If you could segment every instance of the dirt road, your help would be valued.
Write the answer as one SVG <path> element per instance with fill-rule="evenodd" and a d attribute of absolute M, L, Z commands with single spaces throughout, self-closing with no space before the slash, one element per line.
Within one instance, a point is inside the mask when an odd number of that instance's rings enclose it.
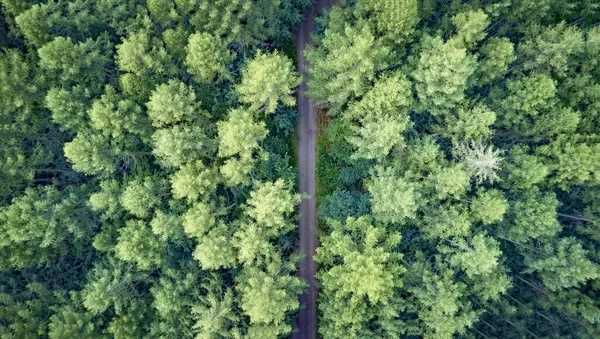
<path fill-rule="evenodd" d="M 299 267 L 298 275 L 309 283 L 308 291 L 300 296 L 301 307 L 296 331 L 291 338 L 304 339 L 316 338 L 317 328 L 316 304 L 317 290 L 315 275 L 317 270 L 317 264 L 313 259 L 318 243 L 316 230 L 317 222 L 315 195 L 316 124 L 316 116 L 317 108 L 304 94 L 307 86 L 303 83 L 299 86 L 298 97 L 298 110 L 300 117 L 298 129 L 299 140 L 298 147 L 298 163 L 300 175 L 299 188 L 300 192 L 309 194 L 311 198 L 302 201 L 299 210 L 300 214 L 299 223 L 299 250 L 303 252 L 305 256 Z M 295 34 L 297 57 L 297 67 L 300 74 L 306 77 L 306 67 L 303 52 L 306 45 L 312 43 L 310 35 L 315 26 L 315 17 L 324 7 L 333 5 L 333 0 L 319 0 L 305 15 L 305 20 L 298 28 Z"/>

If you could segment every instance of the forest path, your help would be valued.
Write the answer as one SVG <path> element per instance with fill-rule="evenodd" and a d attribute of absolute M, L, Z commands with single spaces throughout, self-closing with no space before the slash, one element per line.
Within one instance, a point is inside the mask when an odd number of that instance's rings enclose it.
<path fill-rule="evenodd" d="M 299 300 L 301 305 L 298 318 L 297 331 L 293 333 L 292 338 L 303 339 L 309 339 L 316 338 L 317 328 L 317 289 L 315 275 L 317 271 L 317 264 L 313 259 L 318 244 L 317 233 L 317 216 L 315 195 L 316 191 L 316 177 L 315 173 L 316 165 L 316 125 L 317 107 L 305 94 L 307 88 L 304 81 L 298 88 L 297 100 L 299 116 L 298 135 L 298 164 L 300 176 L 299 191 L 310 195 L 310 199 L 306 199 L 301 202 L 299 209 L 300 214 L 299 221 L 299 250 L 306 255 L 299 266 L 298 275 L 309 284 L 308 290 L 300 296 Z M 333 6 L 333 0 L 318 0 L 313 7 L 305 12 L 305 20 L 298 28 L 295 34 L 297 57 L 297 68 L 299 73 L 306 78 L 306 64 L 304 59 L 303 50 L 308 44 L 312 44 L 310 33 L 315 29 L 315 18 L 325 6 Z"/>

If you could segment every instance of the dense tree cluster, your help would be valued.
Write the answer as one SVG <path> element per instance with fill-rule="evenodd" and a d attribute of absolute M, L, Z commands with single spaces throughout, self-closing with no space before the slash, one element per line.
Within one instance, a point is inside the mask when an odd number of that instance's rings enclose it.
<path fill-rule="evenodd" d="M 600 337 L 600 204 L 600 117 L 599 113 L 600 55 L 599 4 L 587 1 L 518 1 L 348 0 L 329 10 L 321 20 L 315 45 L 304 53 L 309 62 L 309 94 L 328 114 L 318 140 L 317 176 L 333 184 L 321 187 L 319 212 L 323 233 L 316 258 L 319 264 L 319 331 L 324 338 L 391 338 L 418 336 L 429 338 L 475 337 L 479 338 L 548 337 L 591 338 Z"/>
<path fill-rule="evenodd" d="M 0 338 L 273 338 L 289 336 L 305 283 L 294 274 L 299 259 L 294 249 L 296 216 L 295 209 L 301 199 L 295 190 L 297 176 L 285 141 L 295 125 L 294 91 L 299 82 L 291 57 L 291 30 L 301 19 L 301 11 L 312 3 L 308 0 L 242 0 L 54 1 L 2 0 L 0 16 L 0 162 Z"/>
<path fill-rule="evenodd" d="M 296 250 L 297 177 L 288 142 L 296 125 L 295 91 L 301 80 L 293 65 L 292 30 L 312 0 L 53 0 L 0 0 L 0 338 L 289 338 L 306 284 L 295 275 L 301 256 Z M 308 95 L 323 109 L 317 143 L 317 194 L 320 243 L 315 258 L 319 265 L 318 331 L 323 338 L 511 338 L 600 338 L 600 3 L 585 0 L 340 0 L 318 20 L 313 45 L 306 50 Z"/>

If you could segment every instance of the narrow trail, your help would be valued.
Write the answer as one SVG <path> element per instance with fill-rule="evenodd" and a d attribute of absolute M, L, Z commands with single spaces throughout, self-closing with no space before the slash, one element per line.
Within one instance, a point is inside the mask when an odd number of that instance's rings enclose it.
<path fill-rule="evenodd" d="M 302 200 L 299 209 L 299 249 L 305 256 L 299 267 L 298 276 L 308 282 L 309 286 L 306 292 L 299 297 L 301 306 L 296 331 L 292 334 L 292 338 L 303 339 L 309 339 L 316 338 L 317 328 L 317 289 L 315 275 L 317 271 L 317 264 L 313 259 L 318 243 L 316 228 L 317 222 L 316 203 L 315 199 L 316 187 L 315 163 L 316 157 L 316 125 L 317 108 L 315 104 L 305 96 L 307 85 L 303 82 L 299 87 L 297 97 L 298 111 L 300 116 L 298 128 L 298 164 L 300 176 L 299 191 L 310 195 L 310 199 Z M 315 29 L 315 18 L 325 6 L 333 6 L 333 0 L 318 0 L 312 8 L 305 12 L 305 21 L 300 25 L 295 33 L 295 37 L 297 56 L 297 68 L 299 73 L 306 78 L 306 64 L 304 59 L 303 50 L 308 44 L 312 44 L 310 33 Z"/>

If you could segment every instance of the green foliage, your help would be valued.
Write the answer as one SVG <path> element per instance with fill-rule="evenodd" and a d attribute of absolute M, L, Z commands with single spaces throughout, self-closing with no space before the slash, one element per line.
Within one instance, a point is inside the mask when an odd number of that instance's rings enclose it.
<path fill-rule="evenodd" d="M 556 210 L 560 203 L 553 193 L 542 193 L 537 190 L 533 189 L 524 193 L 522 197 L 512 203 L 513 223 L 508 232 L 509 236 L 516 241 L 525 242 L 529 239 L 536 239 L 540 237 L 550 237 L 554 236 L 561 231 L 562 227 L 556 218 Z"/>
<path fill-rule="evenodd" d="M 148 110 L 148 115 L 155 127 L 162 127 L 182 122 L 190 122 L 196 119 L 203 120 L 202 118 L 205 113 L 199 110 L 200 103 L 196 100 L 196 96 L 193 90 L 180 81 L 170 80 L 168 83 L 160 85 L 153 91 L 147 104 Z"/>
<path fill-rule="evenodd" d="M 309 95 L 319 103 L 327 103 L 338 109 L 350 99 L 365 93 L 369 84 L 375 77 L 375 73 L 385 67 L 385 59 L 389 53 L 389 49 L 381 45 L 375 38 L 367 24 L 356 28 L 346 24 L 339 32 L 329 29 L 325 31 L 325 35 L 318 48 L 305 50 L 306 59 L 311 65 L 309 72 L 310 76 L 307 81 Z"/>
<path fill-rule="evenodd" d="M 472 326 L 477 319 L 477 313 L 470 308 L 470 303 L 460 299 L 465 294 L 466 284 L 454 282 L 452 276 L 454 271 L 442 265 L 438 274 L 434 273 L 428 270 L 424 271 L 422 277 L 422 283 L 417 287 L 412 288 L 411 291 L 415 297 L 419 323 L 423 326 L 423 337 L 428 338 L 451 338 L 457 334 L 462 334 L 466 333 L 466 329 Z"/>
<path fill-rule="evenodd" d="M 295 106 L 295 101 L 292 95 L 292 89 L 299 85 L 299 80 L 294 71 L 292 62 L 284 55 L 278 52 L 267 54 L 259 52 L 243 69 L 241 75 L 242 81 L 235 89 L 240 101 L 249 105 L 251 110 L 271 114 L 275 112 L 279 102 L 285 106 Z"/>
<path fill-rule="evenodd" d="M 162 180 L 149 176 L 144 177 L 138 177 L 128 182 L 123 191 L 120 197 L 120 202 L 124 209 L 135 216 L 141 218 L 145 218 L 149 215 L 153 208 L 160 204 L 164 195 L 165 185 Z"/>
<path fill-rule="evenodd" d="M 275 261 L 268 264 L 265 271 L 257 267 L 248 268 L 244 268 L 238 279 L 238 285 L 236 288 L 241 297 L 241 301 L 240 305 L 245 315 L 249 316 L 251 325 L 267 325 L 274 326 L 273 332 L 277 335 L 284 335 L 290 333 L 292 327 L 284 323 L 286 312 L 297 310 L 300 305 L 297 299 L 297 294 L 304 289 L 305 283 L 298 278 L 293 276 L 289 276 L 284 274 L 294 269 L 294 264 Z"/>
<path fill-rule="evenodd" d="M 167 167 L 179 167 L 185 164 L 196 161 L 213 154 L 213 141 L 208 138 L 205 127 L 196 125 L 174 125 L 174 126 L 157 130 L 152 136 L 153 143 L 154 147 L 153 151 L 162 166 Z"/>
<path fill-rule="evenodd" d="M 405 114 L 399 114 L 399 110 L 403 110 L 412 103 L 410 84 L 402 74 L 395 74 L 394 76 L 386 77 L 378 81 L 370 91 L 365 94 L 361 101 L 353 102 L 345 116 L 358 121 L 360 125 L 354 124 L 352 128 L 352 135 L 345 137 L 349 143 L 356 148 L 352 156 L 353 158 L 376 159 L 383 159 L 395 148 L 400 148 L 404 147 L 403 132 L 410 126 L 409 117 Z"/>
<path fill-rule="evenodd" d="M 367 331 L 366 322 L 373 318 L 384 316 L 382 312 L 389 299 L 395 297 L 394 292 L 396 288 L 402 287 L 401 275 L 405 272 L 405 268 L 400 264 L 401 254 L 392 252 L 394 248 L 401 240 L 400 234 L 393 232 L 387 235 L 385 229 L 373 227 L 366 216 L 358 219 L 349 218 L 343 224 L 336 221 L 331 224 L 333 231 L 323 239 L 317 251 L 316 261 L 326 269 L 321 271 L 318 276 L 321 282 L 322 304 L 321 308 L 323 312 L 320 332 L 327 337 L 344 337 L 344 333 L 353 337 Z"/>
<path fill-rule="evenodd" d="M 116 46 L 117 52 L 117 63 L 120 69 L 137 75 L 141 75 L 152 72 L 163 73 L 165 72 L 163 64 L 168 60 L 168 55 L 164 49 L 157 46 L 152 46 L 148 33 L 142 31 L 132 34 L 119 45 Z"/>
<path fill-rule="evenodd" d="M 115 253 L 116 257 L 126 262 L 130 262 L 134 263 L 141 269 L 149 269 L 159 266 L 162 260 L 164 246 L 160 240 L 153 234 L 151 229 L 146 222 L 139 220 L 128 220 L 124 228 L 120 229 L 120 234 L 115 249 Z"/>
<path fill-rule="evenodd" d="M 579 286 L 589 280 L 600 278 L 600 270 L 596 264 L 590 261 L 587 257 L 587 252 L 575 238 L 562 238 L 555 244 L 547 244 L 543 249 L 544 257 L 540 258 L 536 258 L 536 256 L 526 257 L 526 263 L 528 267 L 527 272 L 539 272 L 545 286 L 553 291 Z"/>
<path fill-rule="evenodd" d="M 434 115 L 440 115 L 443 111 L 454 108 L 461 101 L 465 98 L 465 92 L 468 79 L 476 70 L 476 60 L 474 56 L 468 54 L 466 48 L 456 46 L 452 43 L 443 41 L 440 37 L 425 37 L 423 44 L 422 51 L 419 57 L 417 68 L 413 71 L 412 75 L 415 81 L 415 85 L 418 96 L 422 104 L 422 111 L 428 111 Z"/>
<path fill-rule="evenodd" d="M 458 47 L 463 47 L 471 50 L 477 43 L 487 37 L 485 31 L 490 22 L 487 15 L 481 9 L 477 11 L 473 11 L 461 12 L 454 16 L 450 19 L 456 28 L 456 35 L 452 37 L 450 43 L 454 44 Z"/>
<path fill-rule="evenodd" d="M 250 197 L 247 201 L 247 205 L 245 212 L 248 216 L 252 218 L 260 225 L 269 229 L 280 229 L 286 227 L 286 216 L 290 215 L 294 209 L 300 202 L 300 195 L 291 193 L 290 185 L 280 178 L 275 183 L 263 183 L 255 190 L 250 193 Z"/>
<path fill-rule="evenodd" d="M 376 174 L 371 181 L 367 183 L 367 188 L 371 195 L 372 212 L 375 219 L 385 223 L 401 223 L 416 216 L 417 202 L 420 194 L 415 189 L 415 185 L 396 175 L 392 168 L 384 169 L 378 167 Z"/>
<path fill-rule="evenodd" d="M 0 244 L 1 258 L 0 265 L 3 269 L 14 268 L 23 268 L 36 265 L 49 265 L 62 256 L 72 251 L 77 252 L 83 250 L 82 246 L 87 246 L 94 231 L 93 220 L 90 212 L 82 201 L 82 197 L 87 193 L 85 185 L 79 188 L 70 188 L 62 191 L 50 186 L 51 187 L 28 188 L 23 196 L 13 201 L 10 206 L 4 207 L 0 210 L 0 232 L 2 240 Z"/>
<path fill-rule="evenodd" d="M 71 41 L 71 38 L 58 37 L 38 49 L 39 61 L 40 68 L 48 70 L 49 75 L 55 73 L 60 83 L 64 85 L 83 84 L 92 90 L 97 89 L 105 82 L 105 70 L 112 55 L 104 53 L 102 49 L 111 46 L 102 46 L 102 40 L 92 41 L 91 39 L 75 44 Z"/>
<path fill-rule="evenodd" d="M 414 0 L 402 0 L 404 1 L 388 0 L 380 1 L 374 0 L 360 1 L 358 6 L 364 6 L 366 11 L 372 11 L 374 16 L 373 20 L 379 33 L 392 39 L 401 39 L 411 35 L 415 27 L 419 20 L 418 11 L 418 1 Z"/>
<path fill-rule="evenodd" d="M 319 217 L 334 225 L 322 231 L 320 251 L 335 253 L 319 267 L 321 320 L 318 328 L 324 337 L 377 338 L 419 337 L 430 338 L 476 337 L 598 337 L 598 238 L 598 194 L 600 153 L 598 134 L 599 31 L 591 18 L 600 7 L 584 1 L 424 1 L 414 1 L 344 1 L 342 7 L 331 8 L 317 24 L 315 44 L 304 53 L 309 64 L 308 95 L 319 104 L 329 126 L 326 143 L 317 143 L 318 167 Z M 353 266 L 337 251 L 344 246 L 330 241 L 348 216 L 369 219 L 387 235 L 401 230 L 404 236 L 395 249 L 404 255 L 403 286 L 395 288 L 383 307 L 371 301 L 360 307 L 338 289 L 331 293 L 326 287 L 343 288 L 351 279 L 332 269 L 348 270 Z M 360 246 L 368 237 L 342 232 L 349 245 Z M 371 283 L 377 274 L 363 273 Z M 342 182 L 335 182 L 338 172 Z"/>
<path fill-rule="evenodd" d="M 476 72 L 479 84 L 488 84 L 499 78 L 503 77 L 508 71 L 509 65 L 516 60 L 514 53 L 514 46 L 508 38 L 502 37 L 503 38 L 494 37 L 487 40 L 487 42 L 480 48 L 481 58 Z"/>
<path fill-rule="evenodd" d="M 474 219 L 480 221 L 484 224 L 491 224 L 499 222 L 503 220 L 505 214 L 509 207 L 508 204 L 501 191 L 492 189 L 486 191 L 482 190 L 478 190 L 477 197 L 471 202 L 470 209 Z"/>
<path fill-rule="evenodd" d="M 368 214 L 370 205 L 368 195 L 363 193 L 337 190 L 331 194 L 324 197 L 318 207 L 318 213 L 319 219 L 324 220 L 332 219 L 340 222 L 344 222 L 349 217 L 357 218 Z"/>
<path fill-rule="evenodd" d="M 90 0 L 37 2 L 14 0 L 2 0 L 0 70 L 0 253 L 0 337 L 5 338 L 194 338 L 263 338 L 289 335 L 303 284 L 295 275 L 294 226 L 299 198 L 292 183 L 296 176 L 280 146 L 295 125 L 296 111 L 281 108 L 295 106 L 293 92 L 300 82 L 290 60 L 275 50 L 291 39 L 291 28 L 302 19 L 301 11 L 310 5 L 308 0 L 224 1 L 151 0 L 147 1 Z"/>
<path fill-rule="evenodd" d="M 199 196 L 204 196 L 214 192 L 219 181 L 219 177 L 215 170 L 208 168 L 199 160 L 198 161 L 181 166 L 179 170 L 171 177 L 171 181 L 173 196 L 179 199 L 186 198 L 190 201 L 194 201 L 198 199 Z"/>
<path fill-rule="evenodd" d="M 190 35 L 186 51 L 187 52 L 186 63 L 189 72 L 195 76 L 199 82 L 211 82 L 216 76 L 228 78 L 230 77 L 227 66 L 233 61 L 234 56 L 227 48 L 221 39 L 204 32 L 205 33 L 195 33 Z"/>

